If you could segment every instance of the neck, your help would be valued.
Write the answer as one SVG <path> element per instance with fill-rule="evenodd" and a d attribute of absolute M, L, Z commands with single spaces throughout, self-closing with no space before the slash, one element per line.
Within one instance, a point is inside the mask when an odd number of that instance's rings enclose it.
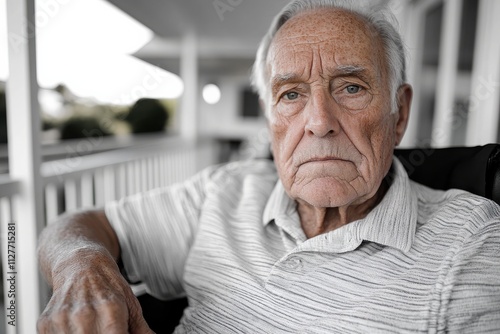
<path fill-rule="evenodd" d="M 312 206 L 302 200 L 298 200 L 298 205 L 297 209 L 300 217 L 302 229 L 303 229 L 308 239 L 324 233 L 332 231 L 351 222 L 364 218 L 375 206 L 379 204 L 387 191 L 389 186 L 385 179 L 384 179 L 374 196 L 359 204 L 355 204 L 339 207 L 330 207 L 324 208 Z"/>

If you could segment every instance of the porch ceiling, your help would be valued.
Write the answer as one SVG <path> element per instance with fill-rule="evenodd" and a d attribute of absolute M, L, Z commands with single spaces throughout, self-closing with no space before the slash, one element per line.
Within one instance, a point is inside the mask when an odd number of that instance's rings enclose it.
<path fill-rule="evenodd" d="M 137 53 L 137 57 L 178 74 L 179 43 L 186 31 L 193 31 L 197 36 L 199 44 L 200 72 L 207 75 L 217 73 L 221 74 L 242 71 L 247 71 L 252 63 L 259 41 L 265 33 L 273 18 L 289 0 L 144 0 L 140 2 L 135 0 L 107 0 L 154 31 L 157 37 L 152 42 Z"/>

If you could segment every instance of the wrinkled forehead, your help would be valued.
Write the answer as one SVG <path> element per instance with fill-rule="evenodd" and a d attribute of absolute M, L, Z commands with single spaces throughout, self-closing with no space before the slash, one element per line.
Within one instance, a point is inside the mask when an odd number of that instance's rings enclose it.
<path fill-rule="evenodd" d="M 275 71 L 290 63 L 291 58 L 302 63 L 306 66 L 308 61 L 312 59 L 314 52 L 320 53 L 322 60 L 326 60 L 330 65 L 335 64 L 342 66 L 350 66 L 354 65 L 366 67 L 378 75 L 385 73 L 385 65 L 382 46 L 379 35 L 357 14 L 338 9 L 319 9 L 298 14 L 285 23 L 276 34 L 271 44 L 267 58 L 268 65 L 271 69 L 271 77 Z"/>

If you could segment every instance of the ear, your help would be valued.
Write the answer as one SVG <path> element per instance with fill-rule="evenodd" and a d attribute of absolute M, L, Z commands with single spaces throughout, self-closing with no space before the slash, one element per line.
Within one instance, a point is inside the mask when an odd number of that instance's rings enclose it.
<path fill-rule="evenodd" d="M 408 84 L 404 84 L 398 89 L 397 96 L 397 103 L 398 108 L 396 112 L 398 116 L 397 119 L 395 135 L 396 136 L 395 141 L 397 147 L 400 144 L 407 127 L 408 122 L 409 118 L 411 104 L 413 93 L 412 87 Z"/>

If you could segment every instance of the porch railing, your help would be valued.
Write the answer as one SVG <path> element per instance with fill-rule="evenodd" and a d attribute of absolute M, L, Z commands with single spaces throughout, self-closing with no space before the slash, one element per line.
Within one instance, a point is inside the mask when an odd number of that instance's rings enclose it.
<path fill-rule="evenodd" d="M 74 152 L 63 159 L 42 163 L 40 172 L 43 180 L 44 198 L 44 211 L 46 224 L 52 222 L 59 214 L 83 208 L 101 207 L 107 202 L 121 197 L 155 188 L 169 185 L 184 180 L 203 168 L 216 162 L 216 146 L 208 141 L 196 144 L 173 138 L 165 138 L 141 142 L 137 145 L 126 148 L 84 156 Z M 3 292 L 0 302 L 0 333 L 15 334 L 18 326 L 9 325 L 9 304 L 16 298 L 12 294 L 13 290 L 7 279 L 12 273 L 9 264 L 16 251 L 12 232 L 21 233 L 22 226 L 16 226 L 12 208 L 12 204 L 20 190 L 20 183 L 4 175 L 0 175 L 0 199 L 1 253 Z M 40 284 L 36 278 L 18 276 L 15 280 L 30 280 L 32 284 Z M 27 306 L 17 301 L 16 308 Z M 36 261 L 36 259 L 22 259 L 22 261 Z M 15 321 L 23 321 L 18 317 Z M 87 144 L 92 144 L 91 138 Z"/>

